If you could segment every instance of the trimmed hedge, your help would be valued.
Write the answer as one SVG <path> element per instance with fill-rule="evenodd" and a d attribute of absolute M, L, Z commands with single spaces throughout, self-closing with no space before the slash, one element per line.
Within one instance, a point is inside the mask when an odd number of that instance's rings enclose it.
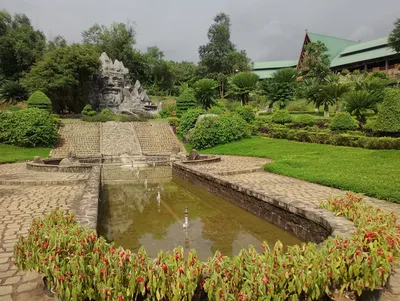
<path fill-rule="evenodd" d="M 348 112 L 340 112 L 335 115 L 330 123 L 330 129 L 334 131 L 343 131 L 354 130 L 358 127 L 356 122 L 351 116 Z"/>
<path fill-rule="evenodd" d="M 341 146 L 357 147 L 369 149 L 395 149 L 400 150 L 400 138 L 384 137 L 370 137 L 358 135 L 346 134 L 340 134 L 329 132 L 312 132 L 305 130 L 290 129 L 285 127 L 263 127 L 260 131 L 265 135 L 271 138 L 293 140 L 301 142 L 305 142 Z"/>
<path fill-rule="evenodd" d="M 273 113 L 272 118 L 272 122 L 278 124 L 282 124 L 289 123 L 293 121 L 293 119 L 289 112 L 286 110 L 280 110 Z"/>
<path fill-rule="evenodd" d="M 235 112 L 244 119 L 247 123 L 251 123 L 255 118 L 255 115 L 252 107 L 248 105 L 244 106 L 241 106 L 237 108 L 236 108 Z"/>
<path fill-rule="evenodd" d="M 0 143 L 8 144 L 23 147 L 49 147 L 54 146 L 58 138 L 58 128 L 57 130 L 58 123 L 54 116 L 45 110 L 34 108 L 30 108 L 13 112 L 5 112 L 0 114 Z"/>
<path fill-rule="evenodd" d="M 375 130 L 379 132 L 387 133 L 393 134 L 400 133 L 400 89 L 386 89 L 384 93 L 384 99 L 380 108 L 378 114 L 375 126 Z"/>
<path fill-rule="evenodd" d="M 181 116 L 180 121 L 180 125 L 178 131 L 180 135 L 184 136 L 195 126 L 197 119 L 200 115 L 205 114 L 205 111 L 202 109 L 189 109 Z"/>
<path fill-rule="evenodd" d="M 45 110 L 51 113 L 52 111 L 52 105 L 51 101 L 44 93 L 40 91 L 36 91 L 30 96 L 27 102 L 28 109 L 29 108 L 35 108 Z"/>
<path fill-rule="evenodd" d="M 177 116 L 177 117 L 181 117 L 183 113 L 190 109 L 197 107 L 197 103 L 194 92 L 190 89 L 186 89 L 176 100 Z"/>
<path fill-rule="evenodd" d="M 95 112 L 90 104 L 87 104 L 83 109 L 81 113 L 84 116 L 95 116 L 97 114 L 96 111 Z"/>

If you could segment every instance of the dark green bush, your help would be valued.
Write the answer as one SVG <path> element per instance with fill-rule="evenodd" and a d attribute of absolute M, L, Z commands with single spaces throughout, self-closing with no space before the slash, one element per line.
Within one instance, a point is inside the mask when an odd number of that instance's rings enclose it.
<path fill-rule="evenodd" d="M 30 96 L 27 102 L 28 109 L 29 108 L 36 108 L 45 110 L 51 113 L 52 109 L 52 105 L 51 101 L 45 94 L 40 91 L 36 91 Z"/>
<path fill-rule="evenodd" d="M 272 116 L 272 122 L 278 124 L 282 124 L 289 123 L 293 121 L 293 119 L 289 112 L 286 110 L 279 110 L 275 112 L 274 112 Z"/>
<path fill-rule="evenodd" d="M 190 89 L 187 89 L 183 91 L 183 93 L 176 99 L 177 115 L 179 117 L 181 117 L 183 113 L 190 109 L 197 107 L 197 103 L 194 92 Z"/>
<path fill-rule="evenodd" d="M 178 131 L 179 135 L 185 136 L 189 130 L 193 128 L 195 126 L 197 118 L 206 112 L 202 109 L 189 109 L 181 116 L 180 121 L 180 125 Z"/>
<path fill-rule="evenodd" d="M 93 110 L 91 105 L 89 104 L 87 104 L 83 109 L 81 113 L 83 117 L 84 116 L 95 116 L 97 114 L 96 111 Z"/>
<path fill-rule="evenodd" d="M 5 112 L 0 115 L 0 143 L 9 144 L 24 147 L 46 147 L 53 146 L 56 142 L 58 137 L 57 128 L 57 121 L 51 114 L 44 110 L 35 108 L 28 108 L 28 109 L 12 112 Z"/>
<path fill-rule="evenodd" d="M 375 127 L 376 131 L 389 134 L 396 134 L 400 133 L 400 89 L 385 89 L 384 94 L 384 99 L 379 109 Z"/>
<path fill-rule="evenodd" d="M 197 123 L 189 140 L 195 149 L 203 149 L 212 147 L 219 144 L 223 144 L 241 139 L 249 136 L 251 130 L 249 125 L 239 115 L 233 114 L 224 114 L 216 118 L 206 118 Z"/>
<path fill-rule="evenodd" d="M 309 126 L 314 124 L 315 122 L 315 121 L 314 117 L 308 114 L 304 114 L 306 115 L 299 115 L 295 117 L 295 123 L 299 125 L 304 127 L 305 126 Z"/>
<path fill-rule="evenodd" d="M 176 105 L 172 105 L 174 106 L 168 106 L 163 108 L 159 113 L 159 115 L 161 118 L 174 117 L 176 117 L 172 115 L 176 114 Z"/>
<path fill-rule="evenodd" d="M 180 122 L 180 119 L 176 117 L 169 117 L 167 120 L 170 126 L 174 127 L 178 127 Z"/>
<path fill-rule="evenodd" d="M 4 99 L 7 102 L 13 103 L 14 102 L 18 102 L 26 100 L 27 96 L 27 92 L 23 85 L 20 84 L 22 83 L 11 81 L 4 81 L 0 87 L 0 98 Z"/>
<path fill-rule="evenodd" d="M 22 110 L 22 108 L 18 106 L 9 106 L 8 110 L 13 112 Z"/>
<path fill-rule="evenodd" d="M 330 124 L 330 129 L 334 131 L 343 131 L 354 130 L 357 128 L 357 124 L 355 120 L 353 119 L 349 113 L 345 112 L 338 112 L 333 118 Z"/>
<path fill-rule="evenodd" d="M 214 105 L 209 109 L 208 109 L 207 113 L 211 114 L 215 114 L 218 115 L 222 114 L 227 111 L 227 108 L 221 103 L 217 103 Z"/>
<path fill-rule="evenodd" d="M 252 107 L 248 105 L 244 106 L 243 106 L 236 108 L 235 112 L 244 119 L 247 123 L 251 123 L 255 118 L 255 115 Z"/>
<path fill-rule="evenodd" d="M 106 108 L 102 110 L 100 114 L 102 115 L 106 115 L 110 116 L 115 114 L 110 110 L 111 109 Z"/>

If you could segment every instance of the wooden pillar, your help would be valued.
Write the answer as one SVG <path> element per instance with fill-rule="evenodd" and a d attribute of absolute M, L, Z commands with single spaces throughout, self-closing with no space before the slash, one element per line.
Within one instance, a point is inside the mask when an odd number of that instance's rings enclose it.
<path fill-rule="evenodd" d="M 364 70 L 366 73 L 368 69 L 367 68 L 367 63 L 364 63 Z"/>
<path fill-rule="evenodd" d="M 389 67 L 389 65 L 388 60 L 385 60 L 385 70 L 388 71 Z"/>

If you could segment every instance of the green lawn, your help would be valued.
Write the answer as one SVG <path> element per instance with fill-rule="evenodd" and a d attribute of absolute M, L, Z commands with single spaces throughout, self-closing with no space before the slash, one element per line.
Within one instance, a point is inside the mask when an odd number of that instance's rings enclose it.
<path fill-rule="evenodd" d="M 400 150 L 370 150 L 366 149 L 306 143 L 277 139 L 266 139 L 258 137 L 251 138 L 205 150 L 201 153 L 212 154 L 253 156 L 273 158 L 274 162 L 265 166 L 268 171 L 346 190 L 363 193 L 367 195 L 400 203 Z"/>
<path fill-rule="evenodd" d="M 48 158 L 51 148 L 23 148 L 4 144 L 0 144 L 0 163 L 8 163 L 19 162 L 27 160 L 33 160 L 34 156 L 39 156 L 42 158 Z"/>

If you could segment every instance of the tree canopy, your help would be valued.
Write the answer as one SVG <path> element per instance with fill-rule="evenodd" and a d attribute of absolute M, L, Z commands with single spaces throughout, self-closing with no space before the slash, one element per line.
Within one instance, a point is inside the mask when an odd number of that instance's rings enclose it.
<path fill-rule="evenodd" d="M 399 18 L 394 22 L 395 27 L 389 36 L 388 41 L 389 46 L 393 49 L 398 53 L 400 53 L 400 18 Z"/>
<path fill-rule="evenodd" d="M 321 79 L 325 78 L 330 72 L 330 61 L 329 56 L 327 53 L 327 48 L 324 43 L 318 41 L 316 42 L 311 42 L 305 46 L 305 51 L 302 63 L 301 68 L 305 73 L 306 77 L 315 77 Z"/>

